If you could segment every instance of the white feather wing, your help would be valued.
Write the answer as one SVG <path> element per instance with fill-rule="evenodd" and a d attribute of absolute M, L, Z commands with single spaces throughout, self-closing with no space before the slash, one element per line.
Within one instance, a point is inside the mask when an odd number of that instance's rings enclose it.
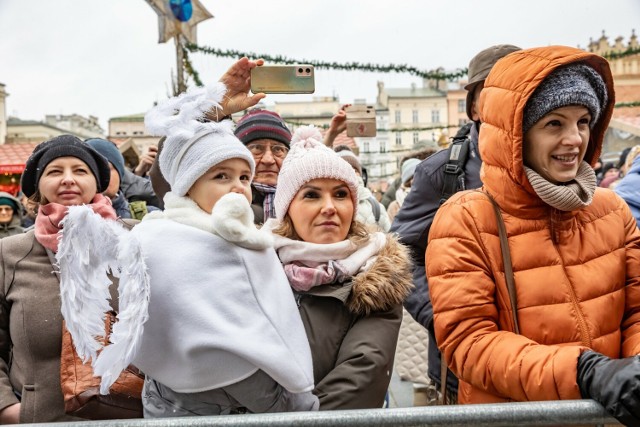
<path fill-rule="evenodd" d="M 145 324 L 148 318 L 148 310 L 150 290 L 150 280 L 139 242 L 134 236 L 112 222 L 111 226 L 120 234 L 118 245 L 119 283 L 118 289 L 119 297 L 119 312 L 117 316 L 118 321 L 114 325 L 110 340 L 111 344 L 103 349 L 94 364 L 94 373 L 102 377 L 100 393 L 106 394 L 121 372 L 131 363 L 137 352 Z"/>
<path fill-rule="evenodd" d="M 78 354 L 85 362 L 91 358 L 95 376 L 102 376 L 101 393 L 106 394 L 123 369 L 129 365 L 136 353 L 148 314 L 149 288 L 149 278 L 139 243 L 135 237 L 116 222 L 104 219 L 86 206 L 75 206 L 70 208 L 63 222 L 62 237 L 56 257 L 60 269 L 62 313 L 72 337 Z M 104 336 L 104 317 L 106 312 L 112 309 L 108 301 L 110 297 L 108 271 L 120 279 L 118 288 L 119 300 L 119 312 L 110 337 L 111 344 L 102 349 L 102 343 L 95 338 Z"/>
<path fill-rule="evenodd" d="M 105 333 L 104 317 L 106 312 L 112 309 L 108 301 L 110 282 L 106 272 L 115 265 L 109 261 L 115 261 L 117 238 L 106 231 L 105 221 L 87 206 L 72 206 L 63 220 L 60 240 L 56 258 L 60 273 L 61 311 L 79 356 L 85 363 L 90 357 L 93 361 L 102 345 L 96 338 L 103 337 Z"/>

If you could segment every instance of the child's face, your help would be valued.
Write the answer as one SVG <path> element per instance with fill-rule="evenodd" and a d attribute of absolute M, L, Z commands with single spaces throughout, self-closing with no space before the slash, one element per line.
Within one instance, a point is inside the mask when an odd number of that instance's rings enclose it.
<path fill-rule="evenodd" d="M 195 182 L 186 195 L 196 202 L 200 208 L 209 214 L 218 200 L 223 196 L 232 192 L 243 194 L 251 204 L 252 196 L 250 185 L 251 181 L 251 171 L 248 163 L 244 160 L 236 158 L 232 158 L 224 161 L 212 167 Z"/>

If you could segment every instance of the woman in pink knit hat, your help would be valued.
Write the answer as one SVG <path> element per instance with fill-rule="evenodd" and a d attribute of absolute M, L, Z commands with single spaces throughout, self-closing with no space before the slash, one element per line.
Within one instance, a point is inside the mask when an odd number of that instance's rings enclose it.
<path fill-rule="evenodd" d="M 333 151 L 323 144 L 320 132 L 312 126 L 298 128 L 293 137 L 291 148 L 280 169 L 274 202 L 276 218 L 268 220 L 264 227 L 273 233 L 277 252 L 296 298 L 310 344 L 313 361 L 315 387 L 313 393 L 318 396 L 321 410 L 349 409 L 382 407 L 390 379 L 397 338 L 402 316 L 402 302 L 411 287 L 409 252 L 393 237 L 380 232 L 371 232 L 356 220 L 358 181 L 353 168 Z"/>

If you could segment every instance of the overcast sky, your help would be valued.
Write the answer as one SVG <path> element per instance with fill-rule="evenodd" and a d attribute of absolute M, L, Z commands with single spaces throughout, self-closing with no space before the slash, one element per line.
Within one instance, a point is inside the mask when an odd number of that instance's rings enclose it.
<path fill-rule="evenodd" d="M 441 66 L 448 70 L 464 67 L 477 52 L 493 44 L 512 43 L 525 48 L 555 44 L 586 47 L 590 38 L 599 38 L 603 29 L 612 42 L 619 35 L 627 42 L 632 30 L 640 31 L 640 0 L 634 0 L 365 0 L 319 0 L 315 1 L 285 0 L 200 0 L 215 17 L 198 25 L 198 44 L 225 49 L 234 49 L 304 59 L 408 64 L 429 71 Z M 109 117 L 146 112 L 156 100 L 164 99 L 170 91 L 171 71 L 176 68 L 174 43 L 158 44 L 158 16 L 144 0 L 0 0 L 0 83 L 4 83 L 8 92 L 7 113 L 23 119 L 43 120 L 46 114 L 67 114 L 96 115 L 106 132 Z M 373 103 L 377 93 L 376 81 L 381 80 L 388 87 L 407 87 L 413 82 L 422 83 L 411 75 L 317 70 L 315 96 L 337 95 L 343 103 L 359 97 Z M 193 53 L 191 58 L 204 83 L 216 81 L 234 60 Z M 265 102 L 311 99 L 312 95 L 280 96 L 270 95 Z"/>

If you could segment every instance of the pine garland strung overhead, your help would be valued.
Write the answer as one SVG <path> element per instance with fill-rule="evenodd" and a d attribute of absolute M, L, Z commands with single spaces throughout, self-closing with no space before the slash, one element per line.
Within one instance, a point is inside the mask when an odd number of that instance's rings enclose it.
<path fill-rule="evenodd" d="M 624 102 L 616 103 L 614 106 L 614 108 L 633 107 L 640 107 L 640 101 L 635 101 L 631 102 Z"/>
<path fill-rule="evenodd" d="M 461 126 L 452 124 L 450 125 L 440 125 L 428 127 L 397 128 L 385 129 L 380 128 L 375 130 L 379 133 L 387 132 L 391 133 L 414 132 L 426 131 L 437 130 L 442 130 L 448 128 L 457 128 Z M 304 122 L 283 118 L 283 121 L 290 125 L 297 126 L 305 126 L 311 123 Z M 314 124 L 315 127 L 322 129 L 327 129 L 331 126 L 327 124 L 322 125 Z"/>
<path fill-rule="evenodd" d="M 467 75 L 467 69 L 460 69 L 453 73 L 445 73 L 441 71 L 422 71 L 406 65 L 398 65 L 360 64 L 355 62 L 342 64 L 318 61 L 296 60 L 279 55 L 275 56 L 230 50 L 224 50 L 206 47 L 202 47 L 188 42 L 183 50 L 183 61 L 185 70 L 197 86 L 204 86 L 197 71 L 193 66 L 189 56 L 189 51 L 215 55 L 221 57 L 239 58 L 245 56 L 252 58 L 261 58 L 268 62 L 287 64 L 300 63 L 311 64 L 318 68 L 322 68 L 346 70 L 358 70 L 376 72 L 386 72 L 409 73 L 420 77 L 437 80 L 451 80 Z M 378 131 L 400 132 L 419 131 L 456 127 L 459 125 L 449 125 L 425 128 L 387 129 L 389 130 L 378 129 Z M 614 59 L 635 54 L 640 54 L 640 48 L 629 49 L 623 52 L 602 55 L 608 59 Z M 635 107 L 640 107 L 640 100 L 631 102 L 620 102 L 615 104 L 614 108 Z M 302 123 L 288 122 L 295 125 L 300 125 Z"/>
<path fill-rule="evenodd" d="M 200 87 L 204 86 L 199 76 L 199 73 L 194 69 L 192 64 L 190 60 L 188 51 L 183 46 L 183 60 L 184 68 L 187 73 L 193 80 L 196 86 Z"/>
<path fill-rule="evenodd" d="M 613 60 L 628 56 L 639 54 L 640 54 L 640 48 L 632 48 L 630 47 L 624 51 L 620 52 L 610 52 L 602 55 L 605 59 L 609 60 Z"/>
<path fill-rule="evenodd" d="M 316 68 L 326 69 L 345 70 L 351 71 L 355 70 L 371 72 L 398 73 L 406 73 L 427 79 L 442 80 L 454 80 L 467 75 L 467 68 L 462 68 L 450 73 L 445 72 L 441 70 L 426 71 L 404 64 L 379 64 L 354 62 L 344 63 L 289 58 L 281 55 L 272 55 L 234 50 L 225 50 L 201 46 L 191 43 L 187 43 L 186 48 L 192 52 L 199 52 L 220 57 L 239 58 L 246 56 L 255 59 L 261 58 L 270 63 L 287 64 L 308 64 L 312 65 Z"/>

